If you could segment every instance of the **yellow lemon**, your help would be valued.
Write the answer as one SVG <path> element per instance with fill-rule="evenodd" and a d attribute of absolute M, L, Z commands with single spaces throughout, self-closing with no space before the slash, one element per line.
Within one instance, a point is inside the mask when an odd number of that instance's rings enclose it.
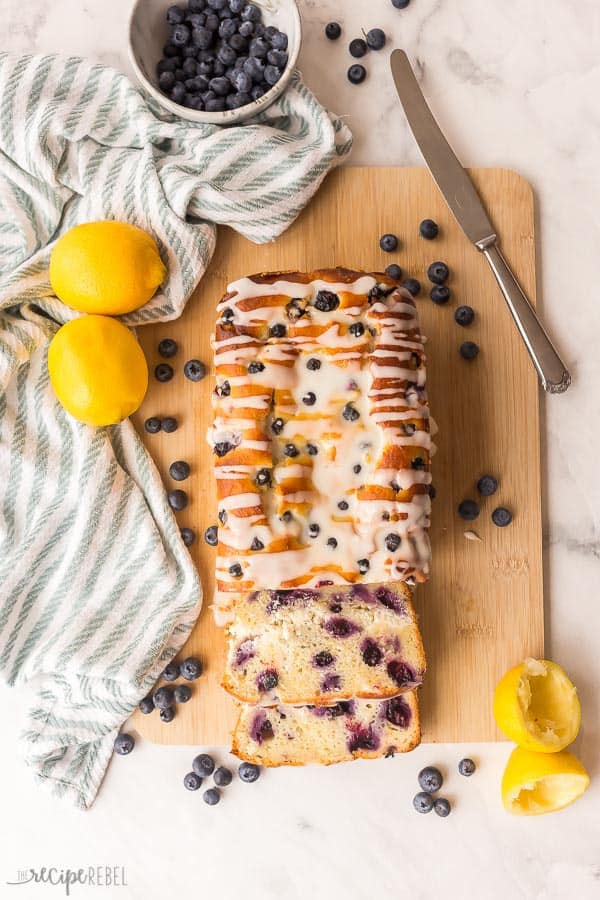
<path fill-rule="evenodd" d="M 497 725 L 507 737 L 524 749 L 546 753 L 551 753 L 562 750 L 575 740 L 580 727 L 581 711 L 576 689 L 562 668 L 555 663 L 545 660 L 528 659 L 510 670 L 497 685 L 494 698 L 494 714 Z"/>
<path fill-rule="evenodd" d="M 65 409 L 75 418 L 89 425 L 104 426 L 118 423 L 139 408 L 146 393 L 148 382 L 148 369 L 144 354 L 134 335 L 118 320 L 102 316 L 89 315 L 78 318 L 62 326 L 51 341 L 48 356 L 49 374 L 56 396 Z"/>
<path fill-rule="evenodd" d="M 578 759 L 569 751 L 562 751 L 552 754 L 535 752 L 516 747 L 508 760 L 503 776 L 501 788 L 502 801 L 507 811 L 519 815 L 537 815 L 560 810 L 580 797 L 588 787 L 590 780 L 587 771 Z"/>
<path fill-rule="evenodd" d="M 156 242 L 146 231 L 127 223 L 114 221 L 98 221 L 77 226 L 71 229 L 58 240 L 51 254 L 49 272 L 52 289 L 61 301 L 79 311 L 93 314 L 118 315 L 129 313 L 145 304 L 153 295 L 166 276 L 166 269 L 160 258 Z"/>

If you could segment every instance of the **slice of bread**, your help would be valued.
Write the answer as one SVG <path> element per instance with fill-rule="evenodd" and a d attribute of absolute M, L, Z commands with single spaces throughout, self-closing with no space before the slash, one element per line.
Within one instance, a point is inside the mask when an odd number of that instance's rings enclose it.
<path fill-rule="evenodd" d="M 240 595 L 235 601 L 233 622 L 227 627 L 228 651 L 223 687 L 241 701 L 265 705 L 286 704 L 330 704 L 355 697 L 382 699 L 413 689 L 422 683 L 425 665 L 422 642 L 411 600 L 411 589 L 403 583 L 266 591 Z"/>
<path fill-rule="evenodd" d="M 232 752 L 241 759 L 263 766 L 302 765 L 312 763 L 327 765 L 359 758 L 378 758 L 412 750 L 420 743 L 420 725 L 416 692 L 412 691 L 385 701 L 355 700 L 337 704 L 331 707 L 291 706 L 278 706 L 271 708 L 243 705 L 233 734 Z"/>

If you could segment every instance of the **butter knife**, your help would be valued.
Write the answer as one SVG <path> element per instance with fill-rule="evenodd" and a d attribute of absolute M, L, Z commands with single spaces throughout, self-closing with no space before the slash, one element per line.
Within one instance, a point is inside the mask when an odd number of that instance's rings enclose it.
<path fill-rule="evenodd" d="M 431 173 L 452 213 L 468 238 L 488 261 L 545 391 L 552 393 L 563 393 L 571 384 L 571 377 L 530 302 L 516 279 L 498 246 L 498 237 L 473 184 L 442 133 L 426 102 L 406 54 L 403 50 L 395 49 L 391 55 L 391 69 L 397 91 L 410 127 Z"/>

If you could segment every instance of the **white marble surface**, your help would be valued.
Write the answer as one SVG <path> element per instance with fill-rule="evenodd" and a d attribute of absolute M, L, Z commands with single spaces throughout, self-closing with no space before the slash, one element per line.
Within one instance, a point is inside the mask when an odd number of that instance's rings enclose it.
<path fill-rule="evenodd" d="M 419 59 L 425 90 L 447 133 L 466 164 L 512 166 L 532 180 L 539 203 L 544 317 L 573 370 L 575 382 L 568 395 L 545 401 L 546 577 L 548 653 L 571 671 L 582 696 L 584 724 L 576 749 L 596 780 L 579 804 L 554 816 L 523 821 L 506 816 L 499 803 L 499 780 L 508 749 L 506 745 L 422 747 L 408 758 L 322 769 L 275 771 L 253 786 L 233 784 L 220 808 L 210 809 L 180 785 L 194 751 L 139 744 L 134 756 L 114 762 L 95 807 L 88 813 L 77 812 L 35 788 L 19 758 L 17 737 L 25 693 L 0 688 L 3 728 L 0 749 L 4 822 L 0 859 L 0 897 L 60 896 L 59 887 L 7 887 L 19 867 L 50 865 L 77 867 L 90 864 L 125 865 L 127 889 L 74 889 L 72 896 L 151 898 L 185 892 L 223 900 L 370 899 L 384 897 L 567 900 L 600 897 L 600 793 L 598 685 L 600 681 L 598 577 L 600 566 L 600 482 L 596 470 L 600 432 L 600 323 L 596 276 L 600 229 L 600 116 L 600 6 L 596 0 L 505 0 L 497 3 L 474 0 L 413 0 L 408 10 L 398 13 L 388 0 L 301 0 L 305 31 L 301 63 L 307 81 L 325 103 L 347 116 L 356 136 L 353 163 L 414 164 L 420 160 L 400 113 L 386 69 L 387 51 L 369 56 L 369 80 L 356 89 L 345 82 L 346 42 L 364 27 L 384 26 L 392 42 Z M 128 71 L 126 25 L 129 3 L 121 0 L 0 0 L 4 48 L 19 51 L 82 53 Z M 457 805 L 448 821 L 413 814 L 410 803 L 419 767 L 432 761 L 450 773 L 447 794 Z M 469 782 L 454 774 L 457 760 L 466 752 L 478 759 L 479 772 Z M 322 39 L 322 26 L 332 18 L 344 23 L 344 39 L 333 45 Z"/>

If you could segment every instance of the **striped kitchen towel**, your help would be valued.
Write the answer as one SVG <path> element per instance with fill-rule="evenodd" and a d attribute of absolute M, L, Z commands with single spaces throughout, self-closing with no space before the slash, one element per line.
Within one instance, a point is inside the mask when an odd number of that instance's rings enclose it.
<path fill-rule="evenodd" d="M 57 403 L 48 381 L 47 354 L 49 338 L 74 314 L 53 296 L 48 279 L 49 253 L 58 236 L 74 224 L 101 218 L 131 221 L 154 234 L 170 275 L 147 306 L 123 318 L 130 325 L 178 317 L 215 250 L 215 223 L 227 224 L 257 244 L 275 239 L 292 222 L 317 189 L 327 172 L 349 152 L 352 139 L 346 127 L 322 108 L 296 73 L 282 97 L 249 125 L 226 128 L 183 122 L 146 100 L 121 73 L 77 58 L 0 55 L 0 62 L 0 673 L 11 684 L 31 682 L 37 694 L 24 733 L 26 758 L 38 778 L 85 808 L 93 802 L 110 757 L 116 732 L 185 641 L 199 613 L 202 595 L 199 580 L 167 502 L 161 479 L 129 421 L 110 428 L 94 429 L 74 421 Z"/>

